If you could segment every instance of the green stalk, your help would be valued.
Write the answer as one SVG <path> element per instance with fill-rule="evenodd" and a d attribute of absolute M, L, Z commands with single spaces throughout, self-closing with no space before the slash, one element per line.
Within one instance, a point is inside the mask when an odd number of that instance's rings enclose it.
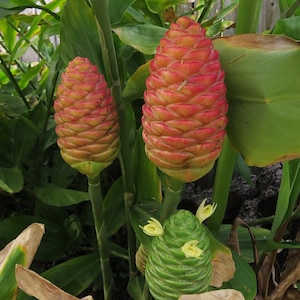
<path fill-rule="evenodd" d="M 203 9 L 199 18 L 198 22 L 201 23 L 207 15 L 209 13 L 211 5 L 212 5 L 212 0 L 207 0 L 206 2 L 205 0 L 205 5 Z"/>
<path fill-rule="evenodd" d="M 106 227 L 104 218 L 102 201 L 103 203 L 102 194 L 100 179 L 100 175 L 94 177 L 88 177 L 88 189 L 89 197 L 91 202 L 96 234 L 98 244 L 98 248 L 100 257 L 100 263 L 103 281 L 104 299 L 107 300 L 112 299 L 113 292 L 113 288 L 114 284 L 109 259 L 109 251 L 107 235 Z"/>
<path fill-rule="evenodd" d="M 23 101 L 25 105 L 29 110 L 30 108 L 30 106 L 28 102 L 16 80 L 10 70 L 7 66 L 5 62 L 0 55 L 0 61 L 3 66 L 4 69 L 6 74 L 9 78 L 10 80 L 13 84 L 14 85 L 17 92 Z"/>
<path fill-rule="evenodd" d="M 125 189 L 124 198 L 126 213 L 128 247 L 129 257 L 130 277 L 136 276 L 138 273 L 135 263 L 135 254 L 137 247 L 135 234 L 130 221 L 130 209 L 134 204 L 135 201 L 134 196 L 134 184 L 132 162 L 132 141 L 129 135 L 132 131 L 130 119 L 132 117 L 122 99 L 121 94 L 121 85 L 116 52 L 108 12 L 107 1 L 101 0 L 92 0 L 92 2 L 96 17 L 100 26 L 104 41 L 105 41 L 105 49 L 102 49 L 103 57 L 104 61 L 107 62 L 110 68 L 106 73 L 107 81 L 112 83 L 112 93 L 117 105 L 119 117 L 120 129 L 121 151 L 120 160 L 123 180 Z"/>
<path fill-rule="evenodd" d="M 237 34 L 252 33 L 256 33 L 258 28 L 259 20 L 262 4 L 262 0 L 240 0 L 239 3 L 238 10 L 236 27 L 235 32 Z"/>
<path fill-rule="evenodd" d="M 286 13 L 286 17 L 288 18 L 293 16 L 295 12 L 300 6 L 300 0 L 296 0 L 289 8 Z"/>
<path fill-rule="evenodd" d="M 230 188 L 231 183 L 236 161 L 237 157 L 237 153 L 232 150 L 228 137 L 226 135 L 222 151 L 218 159 L 215 178 L 213 190 L 213 196 L 212 201 L 217 204 L 216 210 L 212 216 L 207 220 L 207 225 L 212 232 L 217 233 L 222 223 L 225 213 L 227 205 Z"/>
<path fill-rule="evenodd" d="M 160 221 L 163 225 L 163 223 L 171 214 L 175 212 L 180 201 L 181 200 L 182 192 L 184 184 L 162 173 L 161 177 L 163 186 L 164 186 L 164 198 L 162 206 L 162 209 L 160 213 Z"/>
<path fill-rule="evenodd" d="M 217 208 L 213 215 L 209 219 L 207 223 L 211 231 L 217 233 L 222 223 L 227 205 L 231 182 L 237 156 L 237 154 L 231 148 L 228 137 L 226 136 L 223 146 L 223 150 L 218 160 L 215 180 L 214 185 L 213 202 L 217 203 Z M 249 33 L 255 33 L 257 30 L 259 22 L 259 18 L 262 4 L 262 0 L 240 0 L 238 11 L 236 28 L 235 32 L 236 34 Z"/>

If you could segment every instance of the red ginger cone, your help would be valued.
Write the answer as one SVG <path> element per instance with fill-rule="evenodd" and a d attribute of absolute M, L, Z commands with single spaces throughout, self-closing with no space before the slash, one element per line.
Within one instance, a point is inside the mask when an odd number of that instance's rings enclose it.
<path fill-rule="evenodd" d="M 156 50 L 156 54 L 150 64 L 150 74 L 146 81 L 146 90 L 144 94 L 144 99 L 142 123 L 143 127 L 143 138 L 145 142 L 145 150 L 149 159 L 159 167 L 162 171 L 175 179 L 184 182 L 190 182 L 195 181 L 209 172 L 220 153 L 225 134 L 225 129 L 227 122 L 226 114 L 228 107 L 226 100 L 226 88 L 224 82 L 224 73 L 221 69 L 218 52 L 213 47 L 211 40 L 206 37 L 205 30 L 197 23 L 188 17 L 180 17 L 176 23 L 171 24 L 170 28 L 165 34 Z"/>
<path fill-rule="evenodd" d="M 58 97 L 54 103 L 56 128 L 56 132 L 59 138 L 57 142 L 64 160 L 71 166 L 87 176 L 94 176 L 99 174 L 99 172 L 111 164 L 118 154 L 119 148 L 119 129 L 118 116 L 115 103 L 103 75 L 99 74 L 96 66 L 91 64 L 87 58 L 77 57 L 70 62 L 62 76 L 61 84 L 58 87 L 57 93 Z"/>

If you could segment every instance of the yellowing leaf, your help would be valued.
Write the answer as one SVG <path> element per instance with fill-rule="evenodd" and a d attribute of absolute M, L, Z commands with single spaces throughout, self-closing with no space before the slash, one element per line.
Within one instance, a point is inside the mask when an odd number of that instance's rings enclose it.
<path fill-rule="evenodd" d="M 19 287 L 25 292 L 30 295 L 35 297 L 40 300 L 51 300 L 55 299 L 66 300 L 77 300 L 80 299 L 63 291 L 53 284 L 36 273 L 21 266 L 22 265 L 16 265 L 16 279 Z M 93 300 L 92 296 L 88 296 L 81 299 L 82 300 Z"/>
<path fill-rule="evenodd" d="M 219 290 L 207 292 L 201 294 L 195 295 L 197 294 L 189 295 L 183 295 L 178 299 L 181 300 L 225 300 L 223 299 L 230 300 L 244 300 L 244 296 L 238 291 L 231 289 L 222 289 L 224 290 Z"/>

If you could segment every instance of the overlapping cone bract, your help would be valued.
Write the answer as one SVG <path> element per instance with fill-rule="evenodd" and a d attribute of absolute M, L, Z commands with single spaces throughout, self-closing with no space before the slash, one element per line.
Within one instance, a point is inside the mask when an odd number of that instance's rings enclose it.
<path fill-rule="evenodd" d="M 143 107 L 143 113 L 142 122 L 146 153 L 149 159 L 153 162 L 164 172 L 174 178 L 184 182 L 191 182 L 205 175 L 212 167 L 216 159 L 220 153 L 225 134 L 225 129 L 227 122 L 226 114 L 228 107 L 226 100 L 226 88 L 224 82 L 224 73 L 221 69 L 218 52 L 213 47 L 211 40 L 205 36 L 205 30 L 196 22 L 186 17 L 180 17 L 176 23 L 171 24 L 170 28 L 161 40 L 154 57 L 150 64 L 150 74 L 146 81 L 146 90 L 144 94 L 145 103 Z"/>
<path fill-rule="evenodd" d="M 212 256 L 210 248 L 210 242 L 205 229 L 196 216 L 186 210 L 180 210 L 167 219 L 164 224 L 164 234 L 153 238 L 148 254 L 146 266 L 145 275 L 151 293 L 155 300 L 178 299 L 181 295 L 188 294 L 197 294 L 207 291 L 211 279 L 212 269 L 212 263 L 211 265 Z M 191 241 L 197 242 L 197 246 L 203 253 L 198 257 L 187 257 L 182 250 L 183 245 Z"/>
<path fill-rule="evenodd" d="M 57 143 L 60 149 L 63 159 L 71 166 L 77 169 L 82 173 L 88 176 L 96 175 L 103 169 L 112 163 L 113 160 L 117 157 L 119 149 L 119 129 L 118 116 L 115 103 L 103 75 L 98 73 L 97 66 L 91 64 L 87 58 L 77 57 L 70 62 L 62 76 L 62 80 L 57 91 L 58 98 L 54 102 L 56 128 L 56 132 L 59 137 Z"/>

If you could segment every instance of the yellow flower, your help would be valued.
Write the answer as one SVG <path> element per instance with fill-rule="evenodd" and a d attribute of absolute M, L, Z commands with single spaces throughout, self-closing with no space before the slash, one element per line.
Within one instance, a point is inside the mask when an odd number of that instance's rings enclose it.
<path fill-rule="evenodd" d="M 150 236 L 160 236 L 164 234 L 164 231 L 162 226 L 160 222 L 156 219 L 152 217 L 148 220 L 148 224 L 147 224 L 144 226 L 139 226 L 143 231 L 146 234 Z"/>
<path fill-rule="evenodd" d="M 200 222 L 201 223 L 212 215 L 216 209 L 217 205 L 216 203 L 211 204 L 207 205 L 205 205 L 206 199 L 204 199 L 201 203 L 197 210 L 196 215 Z"/>
<path fill-rule="evenodd" d="M 198 241 L 199 240 L 192 240 L 190 241 L 185 243 L 181 248 L 182 252 L 184 253 L 187 258 L 196 258 L 201 256 L 203 252 L 203 250 L 197 247 Z"/>

